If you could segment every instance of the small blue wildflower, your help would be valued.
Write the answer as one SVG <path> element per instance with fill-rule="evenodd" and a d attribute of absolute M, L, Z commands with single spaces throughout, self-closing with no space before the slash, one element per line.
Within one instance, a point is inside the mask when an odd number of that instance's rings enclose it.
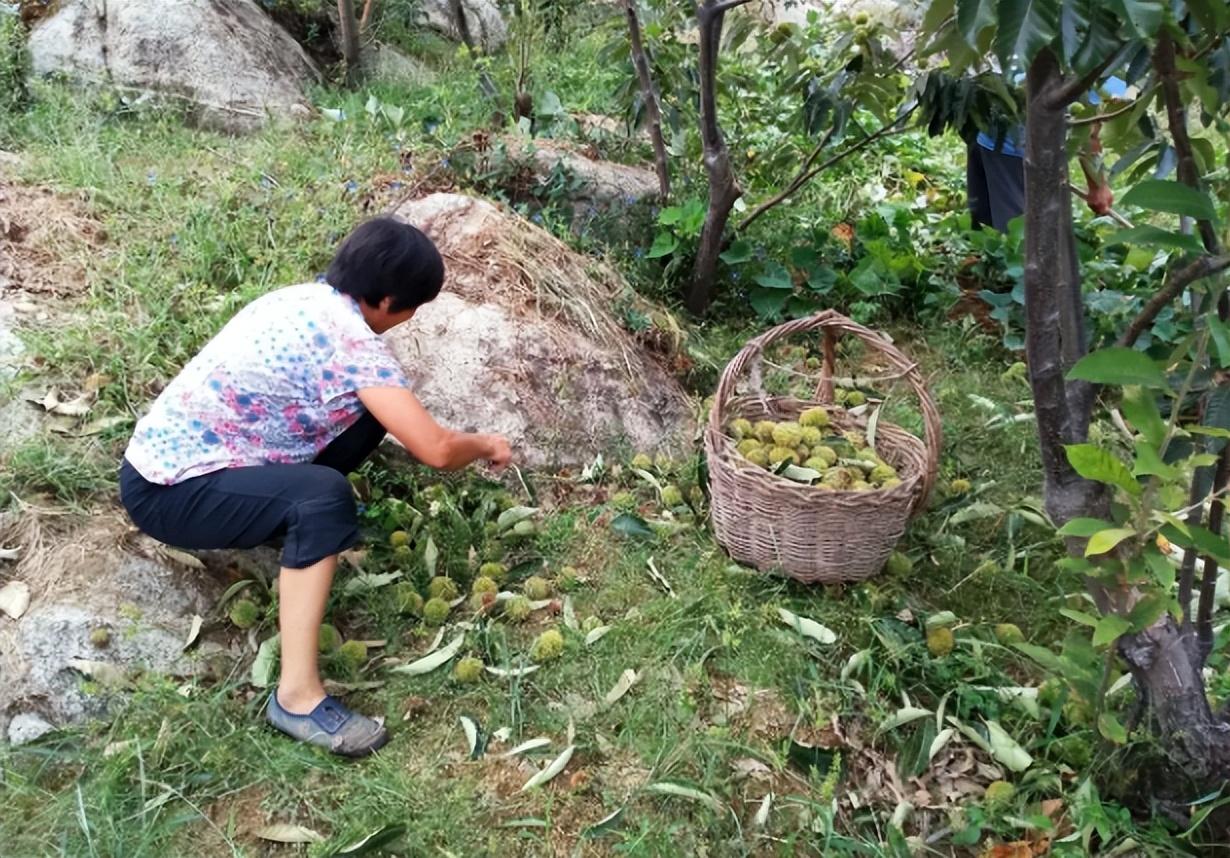
<path fill-rule="evenodd" d="M 543 219 L 541 213 L 537 212 L 531 215 L 531 220 L 535 223 L 542 223 Z"/>
<path fill-rule="evenodd" d="M 315 277 L 315 282 L 320 283 L 327 283 L 326 275 L 323 273 L 318 273 Z"/>
<path fill-rule="evenodd" d="M 266 190 L 272 189 L 273 185 L 268 176 L 262 176 L 260 183 L 261 187 Z"/>
<path fill-rule="evenodd" d="M 639 247 L 634 249 L 634 254 L 635 258 L 639 258 L 643 257 L 644 253 L 644 249 Z"/>
<path fill-rule="evenodd" d="M 390 190 L 399 190 L 404 187 L 403 183 L 399 181 L 391 181 L 388 186 Z"/>
<path fill-rule="evenodd" d="M 148 185 L 153 186 L 157 181 L 157 172 L 154 170 L 149 170 L 147 173 L 146 180 Z"/>
<path fill-rule="evenodd" d="M 173 233 L 170 237 L 169 241 L 172 247 L 177 249 L 179 245 L 179 237 L 177 233 Z"/>
<path fill-rule="evenodd" d="M 354 180 L 350 180 L 345 183 L 345 188 L 348 193 L 355 193 L 358 188 L 358 183 Z"/>

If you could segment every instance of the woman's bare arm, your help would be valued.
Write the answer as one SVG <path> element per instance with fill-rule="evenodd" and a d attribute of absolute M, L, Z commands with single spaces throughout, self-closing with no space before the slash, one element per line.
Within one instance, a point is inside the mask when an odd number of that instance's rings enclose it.
<path fill-rule="evenodd" d="M 499 435 L 456 432 L 439 425 L 410 390 L 396 387 L 360 388 L 358 395 L 361 402 L 389 433 L 406 448 L 415 459 L 431 467 L 443 470 L 458 470 L 478 460 L 486 460 L 498 468 L 508 464 L 511 457 L 510 447 L 506 439 Z"/>

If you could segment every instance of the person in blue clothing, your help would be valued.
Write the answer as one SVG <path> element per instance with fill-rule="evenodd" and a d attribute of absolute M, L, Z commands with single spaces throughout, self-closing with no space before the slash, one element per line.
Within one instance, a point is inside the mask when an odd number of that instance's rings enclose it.
<path fill-rule="evenodd" d="M 1006 232 L 1010 221 L 1024 213 L 1025 204 L 1024 177 L 1024 126 L 1018 126 L 1005 133 L 1002 140 L 987 132 L 981 132 L 967 144 L 967 197 L 973 228 L 978 229 L 989 226 L 1000 232 Z M 1103 83 L 1102 88 L 1109 97 L 1116 98 L 1123 96 L 1127 89 L 1125 82 L 1113 75 Z M 1095 106 L 1101 103 L 1098 92 L 1090 92 L 1089 102 Z"/>

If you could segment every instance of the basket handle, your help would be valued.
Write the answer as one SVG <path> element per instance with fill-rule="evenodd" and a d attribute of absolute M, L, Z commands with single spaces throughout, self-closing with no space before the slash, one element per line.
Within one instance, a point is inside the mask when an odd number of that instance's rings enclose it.
<path fill-rule="evenodd" d="M 709 429 L 716 434 L 722 434 L 726 411 L 739 379 L 752 361 L 759 361 L 769 346 L 778 340 L 809 331 L 819 330 L 823 332 L 824 363 L 815 398 L 824 404 L 833 402 L 833 381 L 837 338 L 846 334 L 854 336 L 882 354 L 910 386 L 919 403 L 924 423 L 926 458 L 926 468 L 922 477 L 922 490 L 915 502 L 913 512 L 919 511 L 930 495 L 936 481 L 942 443 L 942 431 L 939 413 L 915 363 L 911 361 L 883 336 L 832 310 L 826 310 L 812 316 L 790 321 L 776 326 L 749 340 L 726 366 L 720 378 L 709 418 Z"/>

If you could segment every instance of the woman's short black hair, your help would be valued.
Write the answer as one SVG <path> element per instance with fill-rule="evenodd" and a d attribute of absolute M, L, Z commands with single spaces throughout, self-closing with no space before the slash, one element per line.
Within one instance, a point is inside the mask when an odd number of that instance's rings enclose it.
<path fill-rule="evenodd" d="M 327 282 L 337 290 L 376 308 L 387 296 L 392 299 L 389 308 L 393 313 L 414 308 L 432 301 L 441 291 L 444 278 L 444 265 L 441 255 L 432 241 L 417 228 L 390 217 L 377 217 L 358 226 L 341 244 L 326 274 Z"/>

